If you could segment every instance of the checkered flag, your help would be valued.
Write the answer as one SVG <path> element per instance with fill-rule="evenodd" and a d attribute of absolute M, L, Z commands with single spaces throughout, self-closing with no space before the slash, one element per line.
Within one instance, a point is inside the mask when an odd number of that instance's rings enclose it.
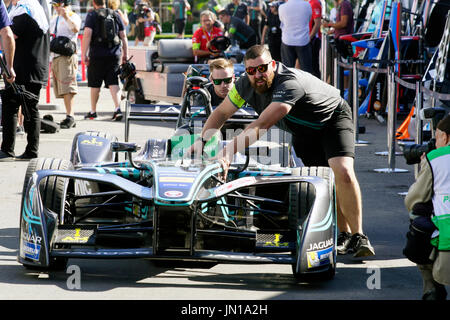
<path fill-rule="evenodd" d="M 438 49 L 439 50 L 436 62 L 436 81 L 438 82 L 442 82 L 444 81 L 445 73 L 447 62 L 448 53 L 450 41 L 450 14 L 447 14 L 447 17 L 445 26 L 442 38 L 440 43 Z"/>

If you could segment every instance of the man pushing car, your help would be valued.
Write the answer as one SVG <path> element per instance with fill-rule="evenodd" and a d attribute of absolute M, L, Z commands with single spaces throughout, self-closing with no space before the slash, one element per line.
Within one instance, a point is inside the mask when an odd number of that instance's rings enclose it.
<path fill-rule="evenodd" d="M 362 229 L 362 205 L 360 188 L 354 170 L 354 141 L 352 115 L 349 105 L 341 98 L 338 90 L 308 73 L 297 69 L 287 67 L 273 60 L 268 49 L 263 45 L 255 45 L 248 49 L 244 58 L 246 73 L 236 81 L 234 88 L 229 92 L 228 97 L 218 106 L 207 120 L 201 134 L 201 138 L 194 143 L 189 152 L 199 149 L 236 111 L 247 103 L 258 113 L 259 117 L 246 127 L 246 129 L 223 148 L 217 157 L 223 168 L 225 176 L 235 153 L 241 151 L 258 140 L 266 131 L 274 125 L 292 134 L 292 143 L 297 156 L 301 158 L 306 166 L 330 166 L 335 174 L 339 234 L 337 246 L 337 253 L 342 254 L 352 252 L 355 258 L 374 255 L 374 250 Z"/>

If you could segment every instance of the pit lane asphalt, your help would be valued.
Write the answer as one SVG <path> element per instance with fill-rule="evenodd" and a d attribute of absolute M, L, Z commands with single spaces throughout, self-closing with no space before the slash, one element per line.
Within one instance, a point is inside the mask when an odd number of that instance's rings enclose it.
<path fill-rule="evenodd" d="M 22 185 L 27 162 L 9 162 L 0 164 L 0 201 L 2 205 L 0 219 L 0 300 L 21 299 L 88 299 L 111 300 L 121 299 L 196 300 L 234 299 L 239 300 L 286 299 L 367 300 L 385 300 L 420 299 L 422 282 L 416 267 L 402 255 L 408 224 L 408 217 L 399 192 L 405 192 L 414 180 L 413 167 L 406 165 L 402 156 L 396 156 L 397 167 L 409 169 L 409 173 L 393 173 L 387 174 L 375 173 L 372 169 L 388 167 L 387 157 L 375 156 L 374 152 L 386 150 L 386 127 L 373 120 L 361 119 L 361 125 L 365 125 L 367 133 L 360 135 L 360 139 L 369 141 L 370 145 L 357 147 L 356 168 L 363 195 L 364 229 L 376 250 L 376 256 L 357 261 L 349 256 L 338 256 L 337 272 L 334 281 L 310 284 L 295 284 L 289 265 L 255 265 L 241 264 L 237 265 L 219 264 L 209 268 L 177 266 L 170 268 L 158 267 L 146 260 L 88 260 L 70 259 L 68 265 L 78 265 L 81 272 L 80 289 L 70 289 L 67 282 L 71 274 L 60 272 L 41 273 L 28 271 L 16 261 L 19 229 L 19 213 Z M 69 158 L 72 139 L 77 132 L 88 130 L 99 130 L 116 134 L 120 141 L 124 139 L 124 123 L 110 121 L 114 107 L 108 90 L 102 89 L 98 107 L 99 121 L 89 121 L 82 119 L 90 107 L 88 87 L 81 86 L 75 98 L 75 108 L 76 128 L 61 131 L 55 134 L 41 134 L 40 157 Z M 143 142 L 149 137 L 167 138 L 172 132 L 173 124 L 139 122 L 131 126 L 130 141 Z M 57 122 L 62 120 L 65 114 L 62 100 L 56 100 L 52 94 L 50 103 L 60 105 L 57 111 L 41 111 L 41 115 L 52 114 Z M 17 155 L 23 152 L 26 140 L 23 136 L 17 138 L 16 149 Z M 41 94 L 41 102 L 45 105 L 45 90 Z"/>

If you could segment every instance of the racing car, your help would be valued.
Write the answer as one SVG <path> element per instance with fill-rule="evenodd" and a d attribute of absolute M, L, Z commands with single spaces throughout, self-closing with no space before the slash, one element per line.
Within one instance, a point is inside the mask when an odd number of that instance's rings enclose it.
<path fill-rule="evenodd" d="M 184 156 L 185 150 L 200 136 L 198 128 L 213 111 L 210 105 L 195 106 L 191 96 L 208 94 L 202 87 L 203 77 L 192 77 L 191 85 L 177 116 L 158 113 L 158 117 L 172 117 L 176 123 L 174 135 L 167 139 L 148 139 L 141 150 L 134 142 L 120 142 L 114 135 L 93 131 L 81 132 L 75 135 L 69 160 L 49 158 L 37 158 L 29 162 L 24 182 L 20 215 L 20 237 L 18 260 L 24 267 L 52 270 L 64 269 L 69 258 L 103 259 L 136 258 L 170 261 L 191 261 L 220 263 L 291 264 L 294 277 L 300 281 L 332 279 L 335 275 L 336 263 L 336 209 L 334 176 L 330 168 L 298 166 L 299 162 L 291 148 L 283 144 L 281 149 L 290 155 L 276 163 L 269 163 L 260 159 L 280 150 L 271 146 L 251 146 L 241 153 L 236 154 L 227 176 L 223 178 L 221 165 L 214 157 L 226 143 L 218 133 L 205 144 L 202 156 L 193 158 Z M 132 116 L 146 118 L 155 113 L 144 106 L 129 104 L 125 116 L 125 121 Z M 234 123 L 249 122 L 258 115 L 244 107 L 229 122 Z"/>

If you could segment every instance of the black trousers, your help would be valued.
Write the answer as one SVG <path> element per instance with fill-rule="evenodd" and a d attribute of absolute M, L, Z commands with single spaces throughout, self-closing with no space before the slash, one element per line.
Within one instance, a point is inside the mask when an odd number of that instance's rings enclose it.
<path fill-rule="evenodd" d="M 301 70 L 311 73 L 313 73 L 312 62 L 312 52 L 310 43 L 304 46 L 290 46 L 282 43 L 281 52 L 282 63 L 291 68 L 295 67 L 295 63 L 297 58 L 299 61 Z"/>
<path fill-rule="evenodd" d="M 18 114 L 19 108 L 21 104 L 20 100 L 15 97 L 11 89 L 3 91 L 1 95 L 2 101 L 2 115 L 3 137 L 1 146 L 1 150 L 11 156 L 15 156 L 14 152 L 17 126 Z M 27 134 L 27 145 L 25 151 L 26 154 L 32 156 L 38 156 L 39 141 L 41 124 L 38 107 L 38 101 L 26 99 L 26 106 L 22 106 L 22 108 L 26 108 L 30 118 L 24 121 L 24 127 Z M 39 97 L 40 91 L 43 85 L 34 83 L 28 83 L 24 85 L 25 89 Z"/>
<path fill-rule="evenodd" d="M 250 21 L 250 25 L 255 32 L 257 39 L 256 38 L 257 44 L 260 44 L 261 42 L 261 20 L 255 19 L 251 20 Z"/>
<path fill-rule="evenodd" d="M 320 38 L 316 37 L 311 41 L 312 51 L 312 61 L 313 75 L 314 75 L 320 79 L 321 78 L 320 65 L 319 63 L 320 57 L 321 42 Z"/>
<path fill-rule="evenodd" d="M 281 36 L 279 37 L 270 37 L 269 35 L 268 42 L 269 50 L 271 54 L 273 60 L 275 60 L 281 62 L 281 44 L 282 46 Z"/>

